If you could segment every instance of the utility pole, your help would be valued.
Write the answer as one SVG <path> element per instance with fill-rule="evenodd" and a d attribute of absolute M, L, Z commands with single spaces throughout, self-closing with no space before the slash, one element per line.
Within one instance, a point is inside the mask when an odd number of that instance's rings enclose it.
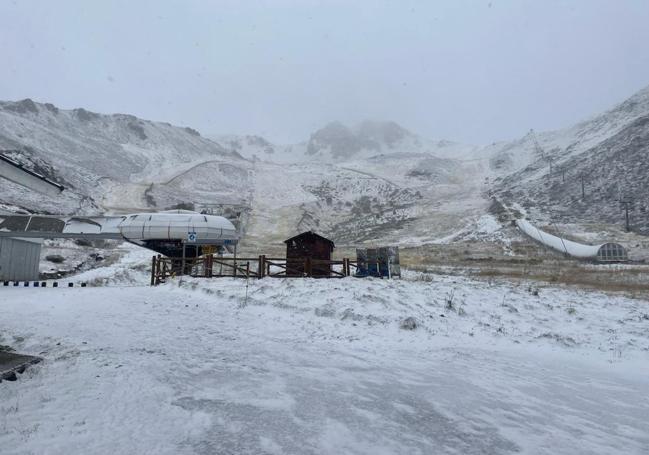
<path fill-rule="evenodd" d="M 582 200 L 585 200 L 585 177 L 583 173 L 581 173 L 580 176 L 581 182 L 582 196 Z"/>
<path fill-rule="evenodd" d="M 549 171 L 548 180 L 552 176 L 553 170 L 553 159 L 550 154 L 546 154 L 544 150 L 541 146 L 536 135 L 535 130 L 531 129 L 529 134 L 531 135 L 534 145 L 536 155 L 537 159 L 543 159 L 549 163 Z"/>
<path fill-rule="evenodd" d="M 620 202 L 623 207 L 625 211 L 625 226 L 626 232 L 630 232 L 629 211 L 633 209 L 632 204 L 633 204 L 633 200 L 631 198 L 627 197 L 621 200 L 620 201 Z"/>

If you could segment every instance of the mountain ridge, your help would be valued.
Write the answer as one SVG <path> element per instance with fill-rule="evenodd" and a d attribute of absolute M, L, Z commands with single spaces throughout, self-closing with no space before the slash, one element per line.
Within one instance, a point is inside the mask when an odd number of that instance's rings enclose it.
<path fill-rule="evenodd" d="M 349 242 L 433 242 L 472 230 L 467 227 L 489 212 L 492 196 L 510 206 L 521 206 L 532 219 L 569 223 L 592 222 L 600 213 L 602 222 L 616 223 L 618 212 L 612 208 L 611 182 L 622 181 L 626 174 L 638 183 L 631 188 L 639 199 L 649 195 L 642 176 L 649 156 L 647 147 L 649 104 L 649 86 L 606 111 L 565 129 L 527 134 L 515 140 L 479 146 L 425 139 L 391 121 L 365 121 L 350 127 L 334 121 L 313 132 L 307 141 L 289 146 L 277 145 L 258 135 L 204 137 L 191 128 L 144 120 L 127 114 L 99 114 L 80 108 L 66 111 L 50 104 L 23 100 L 16 102 L 0 102 L 0 148 L 28 166 L 36 167 L 65 183 L 69 190 L 57 201 L 33 195 L 8 182 L 0 181 L 0 201 L 5 208 L 72 213 L 112 211 L 158 210 L 176 206 L 231 207 L 230 211 L 246 214 L 247 234 L 258 241 L 280 240 L 302 229 L 315 229 Z M 593 193 L 609 195 L 601 200 L 593 197 L 587 205 L 576 199 L 575 175 L 586 173 L 598 177 L 590 183 Z M 638 208 L 636 227 L 643 232 L 647 231 L 646 212 Z M 597 171 L 605 165 L 612 166 L 608 175 Z"/>

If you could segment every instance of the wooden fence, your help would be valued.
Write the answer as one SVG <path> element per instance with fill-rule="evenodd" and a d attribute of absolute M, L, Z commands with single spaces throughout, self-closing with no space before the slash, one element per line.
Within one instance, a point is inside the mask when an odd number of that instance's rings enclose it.
<path fill-rule="evenodd" d="M 164 283 L 167 278 L 182 275 L 207 278 L 218 277 L 253 278 L 260 279 L 266 277 L 283 278 L 304 277 L 327 278 L 341 278 L 355 275 L 358 267 L 356 262 L 346 258 L 339 260 L 319 260 L 308 258 L 299 259 L 293 258 L 274 258 L 263 255 L 256 257 L 225 257 L 213 255 L 206 255 L 198 258 L 184 259 L 169 258 L 158 255 L 152 257 L 151 286 Z"/>

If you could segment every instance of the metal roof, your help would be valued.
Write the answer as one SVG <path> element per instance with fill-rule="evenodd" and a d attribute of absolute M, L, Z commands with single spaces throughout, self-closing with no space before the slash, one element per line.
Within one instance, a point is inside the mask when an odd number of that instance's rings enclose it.
<path fill-rule="evenodd" d="M 33 190 L 45 193 L 49 193 L 53 190 L 61 192 L 65 189 L 62 185 L 51 180 L 40 174 L 28 169 L 20 163 L 0 153 L 0 177 L 3 177 L 13 182 L 24 186 Z"/>
<path fill-rule="evenodd" d="M 307 237 L 311 237 L 319 239 L 324 241 L 330 243 L 332 247 L 334 246 L 334 242 L 333 241 L 322 236 L 312 231 L 307 231 L 292 237 L 284 241 L 284 243 L 287 243 L 294 240 Z"/>

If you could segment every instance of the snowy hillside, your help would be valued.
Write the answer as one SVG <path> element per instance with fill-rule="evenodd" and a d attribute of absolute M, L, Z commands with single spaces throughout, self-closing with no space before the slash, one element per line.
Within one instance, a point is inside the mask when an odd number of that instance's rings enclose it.
<path fill-rule="evenodd" d="M 233 151 L 250 160 L 259 160 L 276 161 L 282 158 L 280 152 L 281 148 L 273 144 L 261 136 L 249 135 L 242 136 L 232 135 L 214 135 L 208 137 L 223 147 Z"/>
<path fill-rule="evenodd" d="M 566 129 L 536 133 L 531 132 L 517 140 L 505 143 L 492 145 L 492 166 L 503 173 L 509 173 L 517 171 L 529 166 L 549 168 L 550 161 L 556 166 L 560 166 L 563 162 L 592 148 L 631 125 L 634 121 L 649 114 L 649 87 L 646 87 L 615 107 Z M 535 146 L 534 137 L 535 135 L 541 148 L 540 153 Z"/>
<path fill-rule="evenodd" d="M 121 264 L 84 273 L 76 279 L 91 282 L 88 288 L 0 288 L 0 344 L 46 358 L 15 381 L 0 386 L 0 443 L 5 453 L 308 454 L 447 454 L 644 454 L 649 443 L 647 357 L 649 350 L 648 301 L 550 286 L 533 293 L 525 284 L 491 283 L 456 277 L 409 274 L 402 280 L 348 279 L 338 280 L 289 279 L 237 280 L 176 280 L 153 289 L 147 286 L 148 253 L 134 248 Z"/>
<path fill-rule="evenodd" d="M 646 232 L 649 225 L 645 203 L 647 192 L 649 87 L 607 112 L 561 131 L 528 134 L 519 140 L 481 147 L 422 138 L 393 122 L 364 122 L 351 128 L 335 121 L 314 132 L 305 142 L 288 146 L 276 145 L 259 136 L 221 136 L 206 140 L 197 131 L 120 114 L 102 115 L 79 109 L 68 111 L 26 100 L 0 103 L 0 150 L 68 188 L 57 201 L 34 195 L 6 181 L 0 181 L 0 208 L 67 213 L 126 212 L 172 208 L 211 208 L 235 217 L 252 245 L 278 242 L 305 229 L 314 229 L 343 244 L 392 243 L 412 246 L 461 238 L 478 231 L 491 203 L 490 193 L 509 206 L 518 205 L 539 222 L 620 222 L 619 196 L 631 192 L 638 202 L 632 220 L 636 231 Z M 581 175 L 585 176 L 586 201 L 581 201 Z"/>
<path fill-rule="evenodd" d="M 542 156 L 532 154 L 533 142 L 530 135 L 506 147 L 506 154 L 516 154 L 520 157 L 528 156 L 530 162 L 514 172 L 505 175 L 496 181 L 495 192 L 502 201 L 522 205 L 531 217 L 548 222 L 552 221 L 567 223 L 621 223 L 624 215 L 619 201 L 630 196 L 634 202 L 631 217 L 633 230 L 642 233 L 649 233 L 649 178 L 649 87 L 613 109 L 566 130 L 537 135 L 544 151 Z M 507 161 L 502 153 L 495 158 L 500 164 Z"/>
<path fill-rule="evenodd" d="M 103 116 L 80 109 L 65 111 L 51 105 L 25 101 L 0 103 L 0 151 L 62 184 L 67 188 L 60 199 L 52 200 L 36 195 L 6 181 L 0 181 L 2 192 L 1 202 L 6 209 L 25 209 L 37 212 L 66 213 L 128 212 L 176 207 L 193 208 L 212 208 L 237 218 L 251 241 L 262 243 L 281 240 L 302 230 L 314 229 L 341 242 L 433 240 L 446 236 L 479 216 L 484 204 L 480 195 L 482 179 L 469 176 L 486 171 L 483 167 L 433 155 L 452 156 L 468 153 L 472 148 L 446 142 L 425 141 L 393 123 L 366 122 L 353 129 L 330 125 L 313 134 L 301 155 L 289 147 L 278 147 L 257 136 L 222 136 L 213 140 L 203 138 L 196 131 L 119 114 Z M 456 201 L 464 201 L 451 211 L 446 210 L 449 194 Z"/>
<path fill-rule="evenodd" d="M 136 183 L 147 183 L 164 176 L 165 170 L 198 160 L 225 159 L 235 162 L 240 160 L 237 155 L 202 137 L 194 129 L 177 127 L 164 123 L 145 121 L 130 115 L 119 114 L 107 115 L 97 114 L 84 109 L 62 110 L 50 104 L 41 104 L 28 99 L 17 102 L 0 102 L 0 150 L 9 151 L 24 164 L 44 171 L 45 175 L 64 184 L 69 189 L 63 202 L 28 196 L 4 181 L 0 181 L 3 203 L 35 210 L 55 212 L 72 212 L 82 210 L 96 210 L 103 205 L 101 200 L 114 190 L 122 206 L 134 205 L 128 198 L 128 192 L 114 187 Z"/>
<path fill-rule="evenodd" d="M 453 142 L 445 140 L 433 141 L 414 134 L 392 121 L 365 121 L 351 128 L 339 122 L 332 122 L 312 133 L 307 141 L 289 145 L 277 145 L 257 136 L 209 136 L 216 142 L 239 153 L 246 158 L 286 164 L 309 162 L 322 162 L 333 164 L 366 159 L 382 155 L 405 154 L 416 154 L 449 159 L 462 159 L 483 157 L 480 153 L 481 147 Z"/>

